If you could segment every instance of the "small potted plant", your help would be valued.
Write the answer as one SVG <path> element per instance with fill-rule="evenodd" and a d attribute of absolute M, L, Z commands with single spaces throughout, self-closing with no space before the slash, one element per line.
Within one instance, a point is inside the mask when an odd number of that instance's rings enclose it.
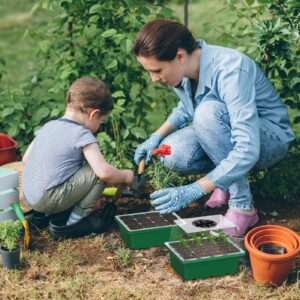
<path fill-rule="evenodd" d="M 238 272 L 239 258 L 244 256 L 245 252 L 227 237 L 221 230 L 217 230 L 215 235 L 211 235 L 209 231 L 205 231 L 201 233 L 191 233 L 181 237 L 178 241 L 166 242 L 165 244 L 169 250 L 170 256 L 170 261 L 171 265 L 180 276 L 185 280 L 197 279 L 231 274 Z"/>
<path fill-rule="evenodd" d="M 174 221 L 180 218 L 175 213 L 162 215 L 154 211 L 149 212 L 146 212 L 116 216 L 116 220 L 119 226 L 121 237 L 131 249 L 148 248 L 150 247 L 163 245 L 165 242 L 173 240 L 173 237 L 178 236 L 180 230 Z M 178 174 L 171 170 L 166 170 L 158 157 L 155 157 L 152 163 L 147 170 L 147 178 L 150 178 L 150 184 L 153 188 L 155 190 L 179 184 L 178 180 L 182 180 Z M 161 145 L 161 147 L 153 151 L 153 155 L 160 155 L 162 158 L 171 153 L 171 147 L 167 145 Z"/>
<path fill-rule="evenodd" d="M 2 256 L 2 263 L 4 268 L 13 269 L 18 269 L 20 265 L 20 254 L 21 250 L 20 243 L 20 239 L 22 232 L 22 225 L 20 221 L 6 220 L 8 221 L 0 221 L 0 242 L 1 246 L 0 249 Z"/>

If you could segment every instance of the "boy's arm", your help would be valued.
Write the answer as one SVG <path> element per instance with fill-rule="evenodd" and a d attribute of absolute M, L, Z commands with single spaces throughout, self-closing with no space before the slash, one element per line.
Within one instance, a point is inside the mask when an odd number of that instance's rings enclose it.
<path fill-rule="evenodd" d="M 114 184 L 119 184 L 123 183 L 127 184 L 131 184 L 134 176 L 133 171 L 129 170 L 120 170 L 111 165 L 107 163 L 104 157 L 101 153 L 99 149 L 98 144 L 94 143 L 87 145 L 83 147 L 83 153 L 87 161 L 97 176 L 102 180 L 107 183 Z"/>
<path fill-rule="evenodd" d="M 23 156 L 22 161 L 23 165 L 25 165 L 29 155 L 32 149 L 34 142 L 34 140 L 33 140 L 26 150 Z"/>

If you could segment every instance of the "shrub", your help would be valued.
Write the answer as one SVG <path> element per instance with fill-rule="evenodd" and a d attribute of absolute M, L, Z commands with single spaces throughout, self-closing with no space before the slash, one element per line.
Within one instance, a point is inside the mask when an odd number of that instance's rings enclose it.
<path fill-rule="evenodd" d="M 260 65 L 277 90 L 284 102 L 290 109 L 293 128 L 297 131 L 297 124 L 300 123 L 300 74 L 298 66 L 299 58 L 299 40 L 300 18 L 300 10 L 299 1 L 295 0 L 260 0 L 256 1 L 252 0 L 241 1 L 231 0 L 224 0 L 227 7 L 236 12 L 239 18 L 239 22 L 231 24 L 239 29 L 239 34 L 230 40 L 237 40 L 243 46 L 237 47 L 242 51 L 253 57 Z M 295 201 L 300 200 L 300 173 L 297 167 L 300 153 L 300 139 L 298 138 L 292 144 L 292 146 L 286 158 L 274 168 L 258 172 L 252 172 L 250 176 L 254 197 L 258 199 L 286 199 L 289 201 Z M 229 37 L 228 32 L 225 36 Z"/>
<path fill-rule="evenodd" d="M 138 140 L 147 138 L 145 129 L 149 124 L 146 118 L 147 113 L 152 110 L 154 99 L 149 93 L 150 78 L 142 69 L 131 52 L 136 33 L 145 22 L 157 17 L 172 17 L 172 11 L 160 5 L 165 1 L 101 0 L 78 1 L 74 0 L 48 0 L 39 2 L 34 10 L 42 8 L 56 11 L 57 15 L 50 25 L 48 31 L 35 32 L 30 35 L 40 41 L 37 45 L 37 63 L 39 67 L 32 75 L 31 80 L 24 83 L 19 90 L 5 91 L 1 94 L 3 100 L 0 104 L 0 109 L 3 121 L 0 126 L 0 131 L 4 131 L 16 139 L 22 152 L 33 138 L 33 132 L 44 123 L 61 115 L 64 109 L 64 97 L 71 82 L 79 77 L 89 75 L 98 77 L 106 83 L 112 92 L 116 103 L 115 109 L 107 124 L 102 125 L 104 131 L 97 136 L 102 151 L 106 158 L 117 166 L 127 167 L 132 166 L 131 159 Z M 163 89 L 159 89 L 155 95 L 158 99 L 163 95 L 171 93 Z"/>

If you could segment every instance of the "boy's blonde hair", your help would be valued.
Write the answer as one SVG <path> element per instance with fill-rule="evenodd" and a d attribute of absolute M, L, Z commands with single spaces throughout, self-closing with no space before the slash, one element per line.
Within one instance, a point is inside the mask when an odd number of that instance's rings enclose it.
<path fill-rule="evenodd" d="M 112 96 L 109 90 L 106 85 L 102 81 L 95 77 L 82 77 L 82 78 L 75 80 L 71 85 L 68 91 L 66 99 L 66 104 L 77 111 L 86 112 L 87 108 L 99 109 L 102 116 L 110 112 L 114 108 Z"/>

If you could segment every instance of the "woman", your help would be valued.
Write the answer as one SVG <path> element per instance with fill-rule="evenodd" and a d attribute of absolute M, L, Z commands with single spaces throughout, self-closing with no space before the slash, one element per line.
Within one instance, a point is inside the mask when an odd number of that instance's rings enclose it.
<path fill-rule="evenodd" d="M 137 59 L 149 73 L 153 81 L 172 86 L 179 98 L 179 103 L 161 127 L 136 149 L 135 156 L 136 165 L 145 155 L 147 164 L 151 158 L 151 152 L 162 142 L 171 146 L 172 154 L 164 159 L 165 167 L 175 166 L 177 170 L 187 174 L 208 174 L 198 181 L 188 185 L 160 190 L 151 194 L 152 204 L 159 213 L 168 213 L 182 209 L 190 203 L 215 190 L 207 205 L 211 207 L 226 203 L 229 195 L 229 209 L 225 216 L 236 225 L 238 235 L 244 235 L 247 229 L 258 222 L 257 212 L 253 205 L 252 197 L 246 175 L 252 168 L 261 169 L 271 167 L 280 161 L 287 154 L 289 143 L 295 138 L 290 126 L 287 110 L 269 81 L 255 62 L 245 55 L 235 50 L 223 47 L 207 45 L 203 40 L 195 40 L 190 31 L 183 25 L 173 20 L 157 19 L 143 26 L 136 38 L 134 49 Z"/>

